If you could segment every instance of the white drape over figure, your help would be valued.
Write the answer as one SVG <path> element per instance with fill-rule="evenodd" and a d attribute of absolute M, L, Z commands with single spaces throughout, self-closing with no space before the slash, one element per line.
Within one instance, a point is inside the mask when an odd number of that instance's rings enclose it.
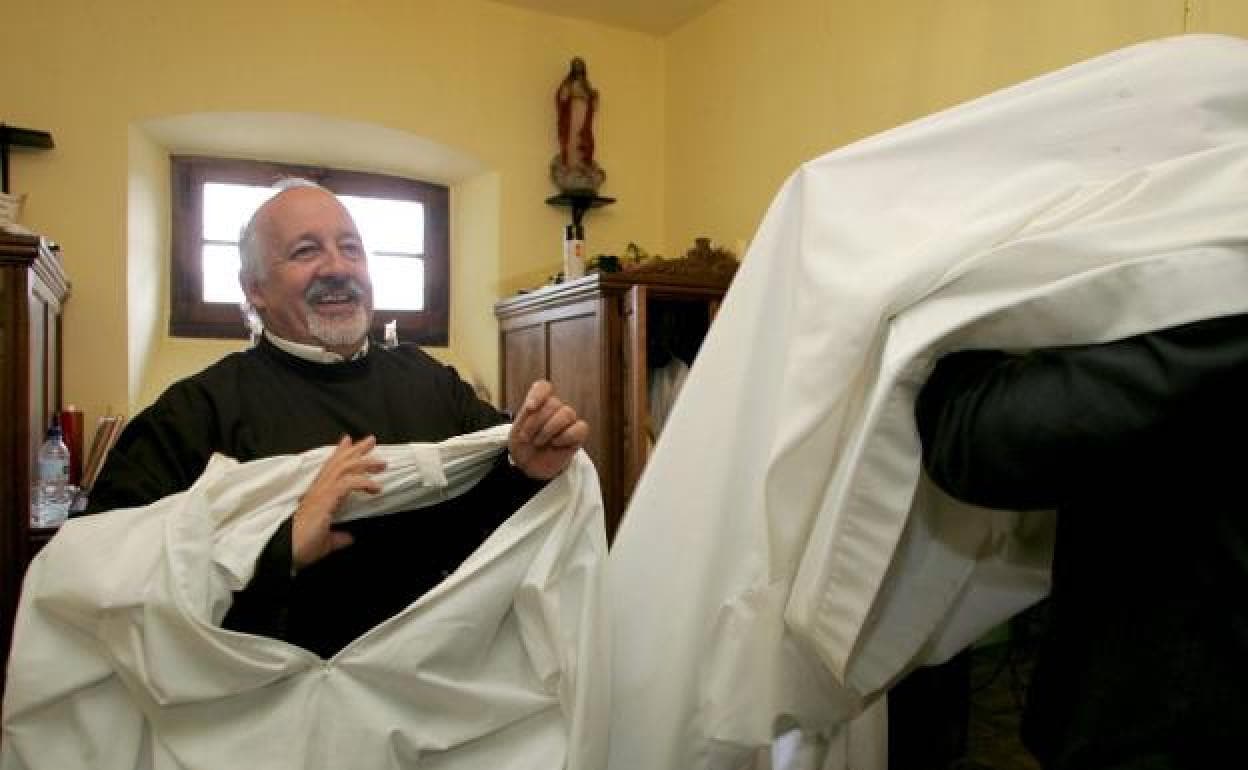
<path fill-rule="evenodd" d="M 232 594 L 249 581 L 256 555 L 291 511 L 333 447 L 242 464 L 218 455 L 192 488 L 147 506 L 71 520 L 33 562 L 24 587 L 5 697 L 0 769 L 127 770 L 150 768 L 484 768 L 596 770 L 604 764 L 609 683 L 606 618 L 601 593 L 606 544 L 596 475 L 585 453 L 505 522 L 446 580 L 327 660 L 283 641 L 223 630 L 218 626 Z M 342 520 L 399 510 L 410 516 L 477 483 L 506 448 L 508 425 L 433 444 L 387 445 L 374 450 L 389 466 L 377 475 L 384 492 L 347 499 Z"/>
<path fill-rule="evenodd" d="M 945 658 L 1047 591 L 1046 517 L 977 510 L 946 498 L 922 478 L 913 409 L 916 392 L 940 353 L 968 347 L 1026 348 L 1105 340 L 1248 309 L 1248 43 L 1231 37 L 1191 36 L 1138 45 L 1028 82 L 860 142 L 802 166 L 779 191 L 695 363 L 623 521 L 607 565 L 614 634 L 610 770 L 679 770 L 750 767 L 779 727 L 796 722 L 826 750 L 826 767 L 879 767 L 883 760 L 874 716 L 845 727 L 908 667 Z"/>

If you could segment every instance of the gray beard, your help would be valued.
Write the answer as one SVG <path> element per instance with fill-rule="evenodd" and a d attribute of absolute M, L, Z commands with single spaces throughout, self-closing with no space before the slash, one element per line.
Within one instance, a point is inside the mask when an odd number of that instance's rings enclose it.
<path fill-rule="evenodd" d="M 343 347 L 359 343 L 367 333 L 369 326 L 368 314 L 362 306 L 357 306 L 356 310 L 350 317 L 338 319 L 327 318 L 319 314 L 312 308 L 305 308 L 305 319 L 310 334 L 326 347 Z"/>

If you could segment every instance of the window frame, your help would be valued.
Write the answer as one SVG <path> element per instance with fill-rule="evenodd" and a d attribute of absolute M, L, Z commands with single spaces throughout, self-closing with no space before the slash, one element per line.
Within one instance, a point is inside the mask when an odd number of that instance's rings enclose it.
<path fill-rule="evenodd" d="M 369 335 L 381 340 L 385 323 L 397 319 L 399 339 L 420 345 L 447 346 L 449 336 L 450 283 L 449 268 L 449 190 L 445 186 L 390 175 L 275 162 L 188 155 L 171 155 L 171 235 L 169 336 L 177 337 L 236 339 L 250 336 L 238 305 L 203 302 L 202 225 L 203 185 L 211 182 L 269 186 L 283 178 L 296 176 L 312 180 L 336 193 L 417 201 L 425 206 L 424 309 L 419 311 L 375 310 Z"/>

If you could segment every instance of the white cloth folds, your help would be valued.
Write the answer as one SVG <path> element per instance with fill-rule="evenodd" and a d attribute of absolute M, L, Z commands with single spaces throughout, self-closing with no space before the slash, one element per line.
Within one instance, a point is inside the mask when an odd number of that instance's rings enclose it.
<path fill-rule="evenodd" d="M 668 415 L 679 394 L 689 370 L 687 363 L 673 355 L 664 366 L 648 370 L 649 420 L 648 429 L 651 437 L 657 437 L 661 432 Z"/>
<path fill-rule="evenodd" d="M 623 520 L 608 562 L 608 591 L 614 627 L 611 770 L 682 770 L 748 767 L 781 723 L 795 723 L 830 746 L 826 767 L 880 767 L 882 756 L 852 758 L 854 731 L 845 728 L 865 704 L 913 665 L 942 659 L 1047 591 L 1046 516 L 976 510 L 945 497 L 922 478 L 913 398 L 939 354 L 966 347 L 1033 347 L 1108 340 L 1208 317 L 1248 311 L 1248 42 L 1226 37 L 1190 36 L 1137 45 L 1039 78 L 838 150 L 799 168 L 775 198 L 685 384 Z"/>
<path fill-rule="evenodd" d="M 191 489 L 153 504 L 70 521 L 32 563 L 24 588 L 8 675 L 0 767 L 111 770 L 146 768 L 407 768 L 601 768 L 604 762 L 609 691 L 602 575 L 606 547 L 595 471 L 584 453 L 503 524 L 446 580 L 327 660 L 281 641 L 222 630 L 218 625 L 235 590 L 248 582 L 257 554 L 298 502 L 332 447 L 241 464 L 218 455 Z M 388 462 L 381 495 L 350 498 L 343 519 L 423 507 L 460 493 L 481 479 L 505 448 L 508 425 L 430 445 L 383 446 L 374 451 Z"/>

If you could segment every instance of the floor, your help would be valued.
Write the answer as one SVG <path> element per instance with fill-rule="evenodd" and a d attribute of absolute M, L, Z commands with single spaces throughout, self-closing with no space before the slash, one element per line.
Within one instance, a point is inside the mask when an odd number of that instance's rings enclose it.
<path fill-rule="evenodd" d="M 890 692 L 889 770 L 1040 770 L 1039 764 L 1021 744 L 1020 729 L 1023 705 L 1034 662 L 1039 631 L 1045 621 L 1043 604 L 1018 616 L 998 632 L 946 664 L 914 671 Z"/>
<path fill-rule="evenodd" d="M 1022 705 L 1033 662 L 1024 650 L 1003 643 L 975 650 L 971 660 L 971 691 L 965 757 L 951 764 L 948 770 L 1040 770 L 1040 766 L 1022 745 L 1019 736 Z"/>

